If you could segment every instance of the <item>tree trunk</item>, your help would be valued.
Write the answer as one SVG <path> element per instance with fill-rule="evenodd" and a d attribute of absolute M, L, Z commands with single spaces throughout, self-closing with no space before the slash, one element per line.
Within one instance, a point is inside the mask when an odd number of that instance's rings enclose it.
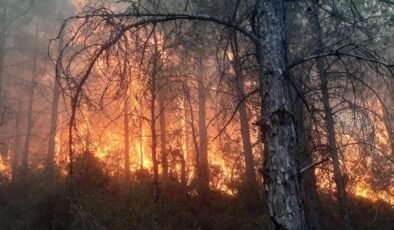
<path fill-rule="evenodd" d="M 247 208 L 252 211 L 257 209 L 259 207 L 260 199 L 259 197 L 254 164 L 253 150 L 250 137 L 249 121 L 246 106 L 244 102 L 245 98 L 244 87 L 244 82 L 241 69 L 241 64 L 239 61 L 240 56 L 239 53 L 238 43 L 236 35 L 234 31 L 231 46 L 232 52 L 234 57 L 232 62 L 235 75 L 235 79 L 233 87 L 237 94 L 238 99 L 237 102 L 240 103 L 238 112 L 239 112 L 240 125 L 241 129 L 241 135 L 243 147 L 243 152 L 245 163 L 245 188 L 246 190 L 245 197 Z"/>
<path fill-rule="evenodd" d="M 197 133 L 196 129 L 194 125 L 195 121 L 193 107 L 191 99 L 190 90 L 188 87 L 187 80 L 185 82 L 185 88 L 186 86 L 185 93 L 185 99 L 188 101 L 186 101 L 189 108 L 190 114 L 190 125 L 192 137 L 195 153 L 194 167 L 195 171 L 195 177 L 197 180 L 198 182 L 200 173 L 199 174 L 200 168 L 200 162 L 199 151 L 200 153 L 197 137 Z"/>
<path fill-rule="evenodd" d="M 130 140 L 129 113 L 129 98 L 128 96 L 125 100 L 124 105 L 124 156 L 125 178 L 126 182 L 129 182 L 130 180 Z"/>
<path fill-rule="evenodd" d="M 29 89 L 29 98 L 28 102 L 27 119 L 27 127 L 25 140 L 23 150 L 22 160 L 21 165 L 21 169 L 23 173 L 27 172 L 28 168 L 28 162 L 32 132 L 34 123 L 33 118 L 33 111 L 35 92 L 35 88 L 36 84 L 38 59 L 39 58 L 35 57 L 32 64 L 32 72 L 31 85 Z"/>
<path fill-rule="evenodd" d="M 51 176 L 53 172 L 55 153 L 56 143 L 57 126 L 58 116 L 58 109 L 60 94 L 61 92 L 59 83 L 57 79 L 55 77 L 54 81 L 54 85 L 52 102 L 51 111 L 51 123 L 49 137 L 48 141 L 47 162 L 47 170 L 49 171 L 50 175 Z M 61 49 L 63 45 L 63 34 L 61 34 L 59 44 L 58 51 L 60 52 Z M 60 70 L 58 66 L 56 66 L 56 73 L 60 75 Z"/>
<path fill-rule="evenodd" d="M 166 145 L 167 145 L 166 126 L 166 112 L 164 107 L 165 101 L 165 93 L 164 88 L 163 86 L 160 90 L 158 99 L 159 109 L 160 115 L 159 113 L 160 133 L 160 142 L 161 160 L 163 177 L 165 178 L 168 177 L 168 161 L 167 157 L 168 155 Z"/>
<path fill-rule="evenodd" d="M 296 161 L 296 135 L 294 119 L 294 115 L 291 107 L 291 95 L 287 78 L 287 58 L 286 35 L 285 12 L 284 0 L 258 0 L 256 8 L 258 36 L 261 38 L 257 46 L 257 56 L 260 66 L 260 77 L 262 104 L 262 116 L 259 122 L 262 127 L 262 131 L 265 149 L 264 178 L 270 220 L 270 227 L 273 229 L 307 229 L 301 199 L 299 177 L 299 168 Z"/>
<path fill-rule="evenodd" d="M 329 151 L 331 156 L 334 170 L 334 178 L 337 189 L 337 196 L 339 204 L 341 216 L 344 222 L 345 226 L 347 230 L 353 229 L 352 227 L 348 209 L 347 206 L 346 190 L 341 171 L 340 167 L 340 163 L 337 149 L 333 116 L 331 109 L 328 91 L 328 86 L 327 88 L 328 83 L 327 79 L 324 77 L 324 73 L 320 71 L 322 66 L 318 63 L 319 74 L 321 81 L 321 89 L 323 96 L 324 111 L 325 115 L 327 132 L 328 138 Z"/>
<path fill-rule="evenodd" d="M 7 9 L 5 1 L 4 3 L 0 3 L 0 8 L 1 6 L 0 13 L 0 111 L 2 111 L 4 106 L 3 101 L 3 87 L 4 89 L 3 82 L 4 67 L 5 41 L 5 27 L 7 15 Z"/>
<path fill-rule="evenodd" d="M 322 225 L 321 204 L 316 183 L 316 178 L 314 168 L 306 171 L 302 174 L 302 195 L 304 206 L 305 215 L 308 227 L 311 230 L 318 230 L 322 229 Z M 312 152 L 310 147 L 311 147 L 307 128 L 305 124 L 304 105 L 302 100 L 299 95 L 294 92 L 295 96 L 294 110 L 294 114 L 296 123 L 297 141 L 297 146 L 298 158 L 301 166 L 307 166 L 313 164 Z M 298 90 L 301 90 L 301 84 L 297 84 Z"/>
<path fill-rule="evenodd" d="M 57 130 L 58 112 L 58 108 L 60 95 L 61 91 L 59 83 L 57 79 L 55 78 L 58 76 L 53 76 L 55 77 L 54 82 L 53 94 L 51 110 L 51 122 L 49 135 L 48 140 L 47 161 L 46 165 L 46 169 L 49 173 L 49 176 L 52 177 L 53 175 L 55 157 L 56 141 Z M 64 44 L 64 34 L 62 33 L 61 32 L 58 47 L 58 54 L 60 54 L 60 52 Z M 59 62 L 55 68 L 56 75 L 60 74 L 60 69 L 58 65 L 60 65 L 60 63 Z M 56 10 L 57 14 L 61 14 L 61 10 L 58 4 L 56 4 Z"/>
<path fill-rule="evenodd" d="M 0 15 L 0 126 L 2 125 L 3 117 L 4 116 L 3 111 L 5 110 L 3 92 L 3 87 L 4 89 L 3 82 L 4 67 L 5 47 L 5 30 L 4 25 L 5 27 L 6 13 L 6 8 L 5 3 L 0 3 L 1 10 Z"/>
<path fill-rule="evenodd" d="M 46 167 L 50 174 L 54 173 L 53 172 L 55 154 L 56 140 L 57 128 L 58 112 L 58 108 L 60 93 L 60 86 L 57 80 L 55 78 L 54 82 L 53 97 L 52 101 L 51 114 L 51 123 L 48 144 L 47 166 Z"/>
<path fill-rule="evenodd" d="M 206 90 L 204 84 L 204 70 L 203 61 L 199 60 L 197 64 L 198 65 L 197 70 L 198 89 L 199 109 L 199 192 L 202 197 L 206 197 L 209 191 L 209 179 L 208 156 L 208 137 L 206 123 Z"/>
<path fill-rule="evenodd" d="M 150 81 L 151 104 L 150 109 L 150 115 L 151 115 L 150 119 L 151 135 L 152 135 L 151 139 L 152 143 L 151 148 L 152 153 L 153 173 L 154 173 L 153 182 L 154 186 L 153 199 L 156 204 L 159 198 L 159 175 L 157 155 L 157 141 L 156 118 L 156 111 L 157 89 L 157 76 L 159 69 L 159 53 L 157 39 L 155 32 L 154 32 L 155 50 L 152 61 L 152 69 Z"/>
<path fill-rule="evenodd" d="M 181 184 L 185 186 L 187 185 L 186 176 L 186 164 L 185 157 L 183 153 L 184 152 L 180 152 L 180 156 L 178 157 L 180 157 L 181 167 Z"/>
<path fill-rule="evenodd" d="M 140 168 L 141 170 L 144 169 L 144 152 L 143 147 L 144 149 L 143 142 L 143 136 L 145 135 L 143 129 L 142 119 L 140 119 L 139 122 L 140 137 L 139 140 L 140 157 Z"/>
<path fill-rule="evenodd" d="M 329 150 L 332 160 L 334 171 L 334 178 L 337 190 L 337 195 L 341 216 L 345 225 L 346 229 L 353 229 L 351 222 L 347 205 L 346 192 L 345 186 L 341 172 L 340 165 L 336 143 L 334 120 L 333 115 L 330 104 L 330 99 L 328 89 L 328 80 L 325 69 L 325 64 L 323 59 L 317 59 L 317 69 L 318 73 L 321 83 L 320 87 L 321 89 L 324 111 L 326 122 L 326 126 L 328 138 L 328 144 Z M 319 10 L 316 5 L 313 5 L 312 14 L 310 19 L 311 23 L 312 37 L 315 49 L 316 54 L 322 53 L 323 46 L 322 33 L 321 27 L 319 19 Z"/>
<path fill-rule="evenodd" d="M 184 180 L 183 185 L 187 185 L 188 176 L 190 171 L 189 167 L 190 163 L 188 162 L 194 162 L 193 157 L 191 153 L 190 138 L 190 134 L 192 134 L 192 138 L 194 141 L 195 134 L 192 130 L 192 128 L 189 124 L 190 121 L 194 123 L 193 115 L 193 111 L 191 110 L 188 112 L 188 105 L 191 109 L 191 103 L 189 96 L 188 81 L 188 76 L 185 76 L 183 80 L 183 107 L 182 105 L 183 111 L 182 110 L 183 117 L 181 122 L 182 124 L 182 144 L 183 142 L 182 149 L 182 153 L 184 164 Z M 181 69 L 182 72 L 187 72 L 186 51 L 185 49 L 182 53 L 181 64 L 182 68 Z M 189 112 L 191 113 L 189 117 Z M 194 131 L 194 124 L 193 129 Z"/>
<path fill-rule="evenodd" d="M 245 160 L 245 173 L 246 197 L 245 197 L 248 210 L 254 211 L 258 209 L 260 205 L 260 201 L 256 179 L 254 164 L 253 152 L 252 145 L 250 140 L 250 136 L 248 118 L 246 107 L 244 104 L 241 104 L 239 108 L 240 124 L 241 128 L 241 132 L 243 147 L 243 152 Z"/>
<path fill-rule="evenodd" d="M 182 147 L 182 154 L 184 167 L 182 170 L 184 175 L 183 176 L 184 180 L 182 181 L 181 179 L 183 185 L 187 186 L 187 176 L 189 173 L 189 164 L 186 163 L 190 161 L 189 160 L 192 162 L 194 161 L 189 157 L 191 156 L 190 151 L 190 146 L 189 148 L 190 143 L 190 139 L 189 137 L 190 133 L 190 129 L 188 123 L 188 118 L 187 105 L 188 101 L 186 95 L 184 95 L 183 102 L 184 106 L 183 107 L 183 119 L 182 123 L 183 127 L 183 138 L 182 143 L 185 143 Z"/>
<path fill-rule="evenodd" d="M 152 137 L 151 138 L 152 143 L 151 147 L 152 155 L 152 159 L 154 175 L 154 183 L 157 184 L 158 182 L 158 172 L 157 151 L 157 141 L 156 120 L 156 111 L 155 113 L 156 105 L 155 107 L 156 99 L 156 74 L 154 69 L 154 72 L 151 77 L 151 86 L 150 84 L 151 90 L 150 88 L 151 94 L 151 103 L 150 110 L 151 116 L 150 120 L 151 132 Z"/>
<path fill-rule="evenodd" d="M 22 103 L 19 99 L 18 102 L 15 120 L 15 135 L 13 151 L 12 160 L 12 181 L 18 180 L 17 179 L 19 173 L 20 159 L 22 136 L 22 110 Z"/>

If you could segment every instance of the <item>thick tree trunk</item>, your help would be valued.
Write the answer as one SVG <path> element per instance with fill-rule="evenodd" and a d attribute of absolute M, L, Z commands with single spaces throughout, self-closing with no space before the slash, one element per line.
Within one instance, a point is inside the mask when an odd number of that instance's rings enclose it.
<path fill-rule="evenodd" d="M 262 104 L 262 113 L 260 124 L 263 130 L 263 137 L 265 149 L 264 179 L 270 219 L 270 224 L 272 229 L 307 229 L 301 199 L 299 177 L 299 169 L 296 159 L 296 133 L 293 112 L 291 108 L 291 94 L 287 77 L 287 58 L 286 35 L 285 12 L 284 0 L 258 0 L 256 7 L 257 22 L 258 35 L 261 39 L 257 46 L 257 56 L 260 66 L 260 77 Z"/>
<path fill-rule="evenodd" d="M 165 92 L 163 87 L 160 89 L 158 101 L 160 116 L 159 114 L 160 132 L 160 146 L 161 156 L 162 172 L 164 178 L 168 177 L 168 155 L 166 145 L 167 145 L 166 126 L 166 112 L 164 106 L 165 108 Z"/>
<path fill-rule="evenodd" d="M 328 80 L 325 69 L 325 64 L 323 59 L 317 59 L 317 69 L 318 73 L 321 83 L 320 87 L 321 89 L 324 111 L 326 122 L 326 126 L 328 138 L 328 144 L 329 150 L 332 160 L 334 171 L 334 178 L 337 190 L 337 195 L 341 216 L 345 225 L 346 229 L 353 229 L 351 222 L 347 205 L 346 190 L 341 171 L 340 164 L 337 147 L 336 146 L 336 138 L 333 114 L 331 109 L 330 102 L 330 98 L 328 88 Z M 319 9 L 314 4 L 311 14 L 311 23 L 312 37 L 315 49 L 316 54 L 322 53 L 323 46 L 322 33 L 319 18 Z"/>
<path fill-rule="evenodd" d="M 207 98 L 206 91 L 204 84 L 204 70 L 203 61 L 199 60 L 197 64 L 198 65 L 197 70 L 198 89 L 199 109 L 199 188 L 200 194 L 205 198 L 209 190 L 209 178 L 208 157 L 208 137 L 206 123 L 206 102 Z"/>
<path fill-rule="evenodd" d="M 124 160 L 125 174 L 125 178 L 126 182 L 129 182 L 130 178 L 130 140 L 129 113 L 129 98 L 128 96 L 125 100 L 124 105 Z"/>

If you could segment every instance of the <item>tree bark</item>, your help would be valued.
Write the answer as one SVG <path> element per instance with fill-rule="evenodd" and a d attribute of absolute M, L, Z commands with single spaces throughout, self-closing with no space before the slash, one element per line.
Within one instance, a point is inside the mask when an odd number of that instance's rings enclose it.
<path fill-rule="evenodd" d="M 257 56 L 260 66 L 260 76 L 262 107 L 262 115 L 259 122 L 262 128 L 263 137 L 265 149 L 264 178 L 266 195 L 270 219 L 270 227 L 273 229 L 307 229 L 301 199 L 298 166 L 296 160 L 296 133 L 293 112 L 291 108 L 291 94 L 287 77 L 287 57 L 285 11 L 284 0 L 258 0 L 256 4 L 256 13 L 257 17 L 256 26 L 260 40 L 257 46 Z"/>
<path fill-rule="evenodd" d="M 334 178 L 337 190 L 337 196 L 339 204 L 340 212 L 343 221 L 347 230 L 353 229 L 351 222 L 349 213 L 347 205 L 346 190 L 341 171 L 340 164 L 336 142 L 334 119 L 330 104 L 330 98 L 328 88 L 328 78 L 326 74 L 324 60 L 320 58 L 316 60 L 318 75 L 320 79 L 320 87 L 322 95 L 322 100 L 324 108 L 324 113 L 326 122 L 326 126 L 328 138 L 328 142 L 329 152 L 331 156 L 334 170 Z M 311 23 L 312 37 L 316 54 L 322 53 L 323 46 L 322 31 L 319 18 L 319 10 L 317 6 L 313 4 L 312 14 L 310 19 Z"/>

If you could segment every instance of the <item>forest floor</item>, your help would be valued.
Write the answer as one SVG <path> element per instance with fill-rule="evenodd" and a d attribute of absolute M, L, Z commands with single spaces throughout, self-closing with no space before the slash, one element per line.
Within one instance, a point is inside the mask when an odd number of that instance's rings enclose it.
<path fill-rule="evenodd" d="M 133 182 L 126 184 L 119 177 L 106 175 L 99 166 L 89 161 L 88 165 L 76 164 L 72 187 L 67 181 L 65 177 L 59 174 L 56 178 L 48 179 L 43 173 L 33 172 L 16 182 L 9 182 L 5 179 L 0 182 L 0 229 L 17 230 L 27 229 L 31 230 L 58 229 L 120 229 L 221 229 L 238 230 L 267 229 L 267 213 L 263 201 L 260 210 L 247 211 L 241 196 L 230 196 L 221 192 L 212 192 L 204 204 L 190 187 L 186 187 L 175 181 L 169 180 L 160 184 L 157 203 L 153 198 L 156 190 L 152 184 L 152 179 L 147 171 L 143 170 L 133 175 Z M 349 197 L 349 204 L 356 229 L 386 229 L 390 230 L 394 228 L 394 207 L 382 202 L 372 202 L 368 199 L 356 197 Z M 336 204 L 331 195 L 321 194 L 324 229 L 341 229 L 341 222 L 337 211 Z"/>

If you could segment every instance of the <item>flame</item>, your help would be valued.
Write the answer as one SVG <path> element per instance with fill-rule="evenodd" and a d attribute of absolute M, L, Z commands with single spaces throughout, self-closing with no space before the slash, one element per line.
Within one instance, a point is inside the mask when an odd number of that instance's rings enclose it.
<path fill-rule="evenodd" d="M 208 154 L 209 160 L 210 165 L 213 166 L 219 167 L 220 171 L 220 175 L 219 176 L 223 178 L 212 178 L 211 181 L 211 186 L 215 187 L 220 190 L 229 195 L 234 195 L 232 190 L 227 186 L 226 181 L 230 180 L 231 178 L 231 172 L 232 168 L 231 167 L 225 160 L 223 156 L 217 143 L 218 142 L 213 142 L 215 143 L 211 143 L 211 148 Z"/>
<path fill-rule="evenodd" d="M 9 163 L 10 159 L 8 157 L 6 158 L 1 157 L 0 160 L 0 177 L 3 177 L 1 178 L 0 178 L 2 181 L 2 178 L 7 178 L 8 180 L 11 179 L 12 176 L 10 166 L 9 168 Z M 1 181 L 0 184 L 1 186 Z"/>
<path fill-rule="evenodd" d="M 377 115 L 378 116 L 373 116 L 374 133 L 375 140 L 374 149 L 367 152 L 367 155 L 362 149 L 362 145 L 352 143 L 358 143 L 357 139 L 351 136 L 345 134 L 339 135 L 337 139 L 341 146 L 347 146 L 342 148 L 343 152 L 342 167 L 342 172 L 344 172 L 348 193 L 360 197 L 368 199 L 374 202 L 381 201 L 394 205 L 394 187 L 385 188 L 379 189 L 371 185 L 371 181 L 373 181 L 373 170 L 375 166 L 373 164 L 377 156 L 379 163 L 385 163 L 384 160 L 379 160 L 380 158 L 385 159 L 387 152 L 391 152 L 390 150 L 389 135 L 386 127 L 383 121 L 383 106 L 377 101 L 373 101 L 369 103 L 369 107 L 374 109 Z M 321 190 L 330 193 L 336 190 L 335 185 L 333 182 L 333 176 L 331 166 L 323 168 L 317 168 L 316 172 L 318 185 Z M 386 173 L 394 171 L 394 166 L 389 163 L 385 165 Z M 360 159 L 363 159 L 363 164 L 360 164 Z"/>
<path fill-rule="evenodd" d="M 135 170 L 140 168 L 143 169 L 152 169 L 153 165 L 152 160 L 149 158 L 146 150 L 148 149 L 148 141 L 146 136 L 146 132 L 144 128 L 142 128 L 141 131 L 140 137 L 134 141 L 135 150 L 134 153 L 135 153 L 134 156 L 140 161 L 135 165 L 139 165 L 133 169 L 135 169 Z"/>
<path fill-rule="evenodd" d="M 78 135 L 83 141 L 75 145 L 76 152 L 91 148 L 97 158 L 107 164 L 118 164 L 116 158 L 122 158 L 124 149 L 124 138 L 119 120 L 109 127 L 102 127 L 100 118 L 92 118 L 94 114 L 90 114 L 87 107 L 82 107 L 82 115 L 87 120 L 78 124 Z M 136 171 L 142 168 L 152 172 L 153 163 L 151 157 L 150 135 L 149 126 L 141 118 L 131 117 L 132 128 L 131 143 L 129 151 L 131 160 L 131 171 Z M 349 177 L 347 185 L 348 191 L 356 196 L 365 198 L 375 201 L 382 200 L 394 205 L 394 187 L 386 191 L 374 189 L 370 184 L 372 173 L 369 169 L 373 166 L 370 158 L 363 174 L 344 170 Z M 168 121 L 172 129 L 179 128 L 182 133 L 179 138 L 181 143 L 177 144 L 175 140 L 169 138 L 169 144 L 179 147 L 186 161 L 187 178 L 192 178 L 195 174 L 193 164 L 193 149 L 188 143 L 190 134 L 188 128 L 188 107 L 184 99 L 177 102 L 181 115 L 171 117 Z M 219 175 L 211 177 L 210 186 L 232 195 L 232 191 L 226 183 L 234 177 L 232 169 L 235 160 L 228 160 L 219 146 L 218 140 L 209 143 L 209 151 L 208 156 L 209 164 L 219 170 Z M 133 69 L 136 73 L 131 78 L 129 95 L 131 99 L 129 106 L 141 116 L 148 112 L 147 105 L 136 98 L 136 94 L 144 90 L 139 78 L 139 70 Z M 375 118 L 375 137 L 377 141 L 377 145 L 382 152 L 389 150 L 388 133 L 383 123 Z M 331 192 L 335 190 L 335 186 L 332 182 L 332 173 L 329 168 L 318 168 L 316 172 L 320 189 Z M 359 146 L 355 145 L 346 148 L 344 152 L 345 157 L 342 164 L 349 168 L 356 168 L 358 159 L 363 157 Z M 94 68 L 97 72 L 110 75 L 116 72 L 116 57 L 109 57 L 105 60 L 99 59 Z M 177 62 L 179 58 L 164 48 L 166 44 L 164 35 L 158 33 L 157 40 L 163 62 L 168 61 Z M 89 2 L 88 0 L 72 0 L 76 11 L 81 11 Z M 351 136 L 343 135 L 338 137 L 340 144 L 356 142 Z M 369 107 L 377 107 L 379 116 L 383 116 L 383 110 L 381 104 L 374 101 Z M 209 131 L 210 139 L 219 130 L 211 127 Z M 215 117 L 214 110 L 207 106 L 208 116 Z M 176 172 L 181 171 L 181 166 L 178 161 L 173 167 Z M 234 59 L 234 55 L 228 51 L 227 56 L 230 60 Z M 83 62 L 75 64 L 77 69 L 83 68 Z M 67 139 L 60 135 L 57 139 L 57 143 Z M 109 110 L 114 113 L 120 108 L 113 106 Z M 95 82 L 94 86 L 98 88 L 106 87 Z M 82 34 L 76 42 L 86 39 Z M 252 87 L 253 82 L 247 82 L 246 87 Z M 256 134 L 251 134 L 255 142 L 258 138 Z M 101 25 L 95 29 L 106 31 Z M 150 37 L 149 43 L 154 44 L 154 38 Z M 0 171 L 4 168 L 0 161 Z M 101 137 L 97 137 L 97 133 L 102 133 Z M 117 167 L 124 167 L 120 162 Z M 240 129 L 237 125 L 234 129 Z M 77 28 L 69 28 L 72 30 Z"/>

